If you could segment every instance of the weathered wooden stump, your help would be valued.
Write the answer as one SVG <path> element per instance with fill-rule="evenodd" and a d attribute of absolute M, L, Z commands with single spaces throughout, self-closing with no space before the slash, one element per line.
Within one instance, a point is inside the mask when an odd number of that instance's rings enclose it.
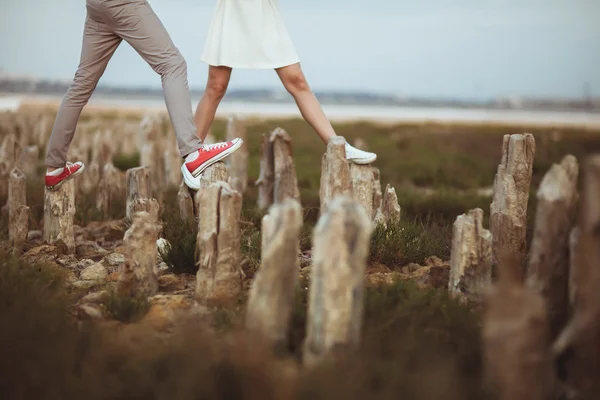
<path fill-rule="evenodd" d="M 34 176 L 36 172 L 37 162 L 39 158 L 39 150 L 38 146 L 27 146 L 22 150 L 17 164 L 26 176 L 30 177 Z"/>
<path fill-rule="evenodd" d="M 18 140 L 17 135 L 13 133 L 11 133 L 4 137 L 0 150 L 0 197 L 8 196 L 9 176 L 12 170 L 17 164 L 21 150 Z"/>
<path fill-rule="evenodd" d="M 144 198 L 136 198 L 131 204 L 131 209 L 132 215 L 141 212 L 145 212 L 149 214 L 150 220 L 157 224 L 158 224 L 160 215 L 160 204 L 157 199 L 151 198 L 150 199 Z"/>
<path fill-rule="evenodd" d="M 274 168 L 274 203 L 280 203 L 289 198 L 293 199 L 300 202 L 300 195 L 298 187 L 296 172 L 293 159 L 291 144 L 292 139 L 283 129 L 277 128 L 271 135 L 270 140 L 272 145 Z"/>
<path fill-rule="evenodd" d="M 513 265 L 517 270 L 504 272 L 510 274 L 515 274 L 520 279 L 524 278 L 523 268 L 526 255 L 526 220 L 533 161 L 535 153 L 535 141 L 532 134 L 516 134 L 514 135 L 505 135 L 503 141 L 502 158 L 497 170 L 493 187 L 493 201 L 490 208 L 491 212 L 490 222 L 493 239 L 493 251 L 494 257 L 493 278 L 503 272 L 498 270 L 497 255 L 504 250 L 508 250 L 518 255 L 518 262 Z"/>
<path fill-rule="evenodd" d="M 204 171 L 200 177 L 200 184 L 201 190 L 208 187 L 214 183 L 219 182 L 227 182 L 230 180 L 228 168 L 224 162 L 217 162 L 209 167 Z"/>
<path fill-rule="evenodd" d="M 516 281 L 503 280 L 494 286 L 486 300 L 486 307 L 483 324 L 484 360 L 486 379 L 490 387 L 497 393 L 500 400 L 548 400 L 554 398 L 556 387 L 553 359 L 550 350 L 550 340 L 548 318 L 544 301 L 537 293 L 523 287 L 521 283 Z"/>
<path fill-rule="evenodd" d="M 27 186 L 26 177 L 21 170 L 14 167 L 9 176 L 8 195 L 8 199 L 7 203 L 9 218 L 9 239 L 12 243 L 15 240 L 17 232 L 23 229 L 19 226 L 20 220 L 20 214 L 19 210 L 21 206 L 26 206 L 26 188 Z"/>
<path fill-rule="evenodd" d="M 372 219 L 374 220 L 376 216 L 382 205 L 383 196 L 381 183 L 380 178 L 380 171 L 378 168 L 372 167 L 373 177 L 373 208 Z"/>
<path fill-rule="evenodd" d="M 361 204 L 369 216 L 373 216 L 373 202 L 375 194 L 374 191 L 374 176 L 372 167 L 369 165 L 350 164 L 350 171 L 352 186 L 352 197 L 360 204 Z"/>
<path fill-rule="evenodd" d="M 121 295 L 134 297 L 141 296 L 152 296 L 158 292 L 158 278 L 155 271 L 157 259 L 157 243 L 158 235 L 155 223 L 150 215 L 144 212 L 134 213 L 132 224 L 126 233 L 124 238 L 125 256 L 125 261 L 120 268 L 119 278 L 117 284 L 117 290 Z"/>
<path fill-rule="evenodd" d="M 180 185 L 177 197 L 178 199 L 179 214 L 182 220 L 186 220 L 195 217 L 194 202 L 191 192 L 190 188 L 182 181 Z"/>
<path fill-rule="evenodd" d="M 449 282 L 449 291 L 472 301 L 481 301 L 484 292 L 491 283 L 492 273 L 492 237 L 490 231 L 483 228 L 483 209 L 474 209 L 465 214 L 458 216 L 453 226 L 453 231 L 451 255 L 451 266 Z"/>
<path fill-rule="evenodd" d="M 260 166 L 260 175 L 255 184 L 259 187 L 258 204 L 259 208 L 264 210 L 268 208 L 273 204 L 283 202 L 285 199 L 290 198 L 300 202 L 300 195 L 298 187 L 297 178 L 292 152 L 291 144 L 292 140 L 288 133 L 280 128 L 276 128 L 269 136 L 265 135 L 263 137 Z"/>
<path fill-rule="evenodd" d="M 233 189 L 243 194 L 247 190 L 248 172 L 248 162 L 249 156 L 246 137 L 246 129 L 243 121 L 235 116 L 230 116 L 228 119 L 226 129 L 226 140 L 232 140 L 236 138 L 243 139 L 244 143 L 238 150 L 229 156 L 226 160 L 227 167 L 231 178 L 231 185 Z"/>
<path fill-rule="evenodd" d="M 146 115 L 142 120 L 139 133 L 140 155 L 140 165 L 149 169 L 151 187 L 156 194 L 160 194 L 166 182 L 165 175 L 164 150 L 163 139 L 163 119 L 158 115 Z"/>
<path fill-rule="evenodd" d="M 169 139 L 165 141 L 168 143 L 174 143 L 175 145 L 170 145 L 163 153 L 165 169 L 165 174 L 166 184 L 170 187 L 177 187 L 182 180 L 181 166 L 182 160 L 178 149 L 176 145 L 176 141 Z"/>
<path fill-rule="evenodd" d="M 287 332 L 292 310 L 299 269 L 297 251 L 299 244 L 299 236 L 302 225 L 302 210 L 300 205 L 296 200 L 288 198 L 281 203 L 273 206 L 268 214 L 262 219 L 262 250 L 261 265 L 253 282 L 250 292 L 246 316 L 246 326 L 249 330 L 257 333 L 273 343 L 276 347 L 283 348 L 286 343 Z"/>
<path fill-rule="evenodd" d="M 111 205 L 118 199 L 122 200 L 125 196 L 125 178 L 122 172 L 117 169 L 110 161 L 104 166 L 101 180 L 98 188 L 96 200 L 96 205 L 99 211 L 106 215 L 111 208 Z"/>
<path fill-rule="evenodd" d="M 260 168 L 260 173 L 259 178 L 256 182 L 256 186 L 258 186 L 258 208 L 262 210 L 268 209 L 274 203 L 274 186 L 275 182 L 274 161 L 273 147 L 269 135 L 264 134 L 262 138 Z"/>
<path fill-rule="evenodd" d="M 74 216 L 76 211 L 75 202 L 75 193 L 74 181 L 72 178 L 64 183 L 59 189 L 52 191 L 45 189 L 44 212 L 43 239 L 50 244 L 61 242 L 66 246 L 68 252 L 72 254 L 75 250 L 74 225 Z"/>
<path fill-rule="evenodd" d="M 326 152 L 322 159 L 322 166 L 320 186 L 320 208 L 321 214 L 327 212 L 329 202 L 338 195 L 352 195 L 352 185 L 349 165 L 346 158 L 345 147 L 346 142 L 343 136 L 335 136 L 329 139 Z"/>
<path fill-rule="evenodd" d="M 377 212 L 374 222 L 387 227 L 390 224 L 396 223 L 400 221 L 401 215 L 401 209 L 399 205 L 397 195 L 395 189 L 388 184 L 383 195 L 382 203 L 380 208 Z"/>
<path fill-rule="evenodd" d="M 583 398 L 595 398 L 600 388 L 600 323 L 600 256 L 600 189 L 600 155 L 594 155 L 586 159 L 582 164 L 582 193 L 579 207 L 578 228 L 574 236 L 575 251 L 573 267 L 571 274 L 571 286 L 573 290 L 573 302 L 572 315 L 566 327 L 560 334 L 554 344 L 553 349 L 556 356 L 561 356 L 565 353 L 569 354 L 566 364 L 567 374 L 567 382 L 570 388 Z"/>
<path fill-rule="evenodd" d="M 92 163 L 99 166 L 100 173 L 100 177 L 102 177 L 102 173 L 105 165 L 112 163 L 114 135 L 111 131 L 107 130 L 101 131 L 100 130 L 95 133 L 93 140 L 93 144 L 91 148 L 92 152 Z"/>
<path fill-rule="evenodd" d="M 152 198 L 152 191 L 150 183 L 150 170 L 146 167 L 138 167 L 127 170 L 126 175 L 126 217 L 130 219 L 133 215 L 132 211 L 133 204 L 136 199 L 147 199 Z"/>
<path fill-rule="evenodd" d="M 579 252 L 579 244 L 581 233 L 579 226 L 575 226 L 571 231 L 569 237 L 569 300 L 571 309 L 577 308 L 578 300 L 578 283 L 582 281 L 578 275 L 579 271 L 579 264 L 581 261 L 581 256 Z"/>
<path fill-rule="evenodd" d="M 11 228 L 12 235 L 11 240 L 13 247 L 13 255 L 20 255 L 25 244 L 26 243 L 29 229 L 29 224 L 30 208 L 24 205 L 20 205 L 16 210 L 12 212 L 12 230 Z"/>
<path fill-rule="evenodd" d="M 314 260 L 310 285 L 308 315 L 307 337 L 304 346 L 304 362 L 309 366 L 319 362 L 339 349 L 353 348 L 359 343 L 363 314 L 363 297 L 364 275 L 371 231 L 371 220 L 362 207 L 348 196 L 338 196 L 329 202 L 327 212 L 322 215 L 314 231 Z"/>
<path fill-rule="evenodd" d="M 200 207 L 199 202 L 201 193 L 214 183 L 220 182 L 229 183 L 229 179 L 228 170 L 224 162 L 217 162 L 205 170 L 200 177 L 200 189 L 197 191 L 190 190 L 194 203 L 194 208 L 193 208 L 196 218 L 201 218 L 198 211 Z"/>
<path fill-rule="evenodd" d="M 546 174 L 540 184 L 537 194 L 537 206 L 534 235 L 532 240 L 526 279 L 527 285 L 538 292 L 544 298 L 549 315 L 552 338 L 555 338 L 566 322 L 569 306 L 568 284 L 569 280 L 569 236 L 575 221 L 575 209 L 577 198 L 577 186 L 579 171 L 578 163 L 575 157 L 567 154 L 560 164 L 554 164 Z"/>
<path fill-rule="evenodd" d="M 234 301 L 240 294 L 242 289 L 241 282 L 242 273 L 240 267 L 240 237 L 239 220 L 242 202 L 242 197 L 240 193 L 235 191 L 225 182 L 218 182 L 199 192 L 199 199 L 198 203 L 199 225 L 196 253 L 199 267 L 197 275 L 196 298 L 198 302 L 210 304 L 228 303 Z"/>

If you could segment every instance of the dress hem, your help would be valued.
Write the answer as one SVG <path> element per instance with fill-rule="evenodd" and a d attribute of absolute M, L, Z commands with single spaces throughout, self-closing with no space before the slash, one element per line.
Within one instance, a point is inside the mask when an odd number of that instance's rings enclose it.
<path fill-rule="evenodd" d="M 202 62 L 210 66 L 219 67 L 228 67 L 234 69 L 255 69 L 259 70 L 268 69 L 276 69 L 285 67 L 300 63 L 298 59 L 289 62 L 277 64 L 246 64 L 224 63 L 215 63 L 207 61 L 208 60 L 201 59 Z"/>

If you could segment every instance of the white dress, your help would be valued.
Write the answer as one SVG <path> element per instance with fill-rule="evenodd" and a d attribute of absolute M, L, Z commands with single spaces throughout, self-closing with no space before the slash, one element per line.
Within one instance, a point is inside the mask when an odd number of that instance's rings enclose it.
<path fill-rule="evenodd" d="M 300 62 L 298 56 L 278 8 L 278 0 L 218 0 L 216 8 L 211 21 L 201 60 L 206 63 L 213 66 L 227 66 L 233 68 L 256 69 L 273 69 L 290 65 Z"/>

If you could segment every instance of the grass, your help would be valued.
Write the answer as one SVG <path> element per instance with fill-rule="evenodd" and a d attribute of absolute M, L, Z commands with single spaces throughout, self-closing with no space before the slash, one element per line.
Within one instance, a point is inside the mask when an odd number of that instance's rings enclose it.
<path fill-rule="evenodd" d="M 139 296 L 135 297 L 119 295 L 116 291 L 112 290 L 107 302 L 107 311 L 110 318 L 126 323 L 131 323 L 139 321 L 148 311 L 150 307 L 150 304 L 146 296 Z"/>
<path fill-rule="evenodd" d="M 376 227 L 371 237 L 369 262 L 383 264 L 390 268 L 398 267 L 411 263 L 423 264 L 427 257 L 436 256 L 444 260 L 449 259 L 450 253 L 451 226 L 439 224 L 430 220 L 421 220 L 417 218 L 405 218 L 399 221 L 389 223 L 386 229 L 382 224 Z"/>
<path fill-rule="evenodd" d="M 198 231 L 196 222 L 192 219 L 182 219 L 170 200 L 167 200 L 166 205 L 162 213 L 161 218 L 164 222 L 163 227 L 163 236 L 169 242 L 164 251 L 159 249 L 159 254 L 162 259 L 169 267 L 171 271 L 178 274 L 183 273 L 195 274 L 197 271 L 195 256 L 197 235 Z"/>
<path fill-rule="evenodd" d="M 236 308 L 214 312 L 211 324 L 216 329 L 215 336 L 196 323 L 184 324 L 166 340 L 155 336 L 148 329 L 132 325 L 127 329 L 86 322 L 79 326 L 69 313 L 72 300 L 63 286 L 64 278 L 50 267 L 26 264 L 6 254 L 0 256 L 0 319 L 4 322 L 0 334 L 0 390 L 6 398 L 34 398 L 57 399 L 68 398 L 111 399 L 131 398 L 162 399 L 283 398 L 277 395 L 285 390 L 294 398 L 393 399 L 399 396 L 417 399 L 433 399 L 435 394 L 444 393 L 447 399 L 484 399 L 481 388 L 481 347 L 479 337 L 479 316 L 441 292 L 419 289 L 412 284 L 399 282 L 387 288 L 366 290 L 362 345 L 354 351 L 349 351 L 332 364 L 299 373 L 296 385 L 281 377 L 279 359 L 247 338 L 238 330 L 243 311 L 243 302 Z M 300 285 L 290 333 L 290 346 L 300 358 L 306 324 L 306 293 Z M 110 313 L 123 321 L 136 321 L 147 306 L 112 297 L 109 306 Z"/>
<path fill-rule="evenodd" d="M 112 162 L 114 166 L 118 169 L 122 171 L 127 171 L 128 169 L 135 168 L 140 166 L 140 154 L 141 153 L 137 152 L 132 154 L 127 154 L 119 153 L 113 157 Z"/>

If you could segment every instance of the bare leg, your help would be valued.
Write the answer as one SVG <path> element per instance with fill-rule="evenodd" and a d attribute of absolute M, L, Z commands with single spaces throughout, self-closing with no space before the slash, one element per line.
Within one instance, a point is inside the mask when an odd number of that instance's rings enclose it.
<path fill-rule="evenodd" d="M 315 131 L 326 145 L 330 137 L 337 136 L 331 124 L 325 115 L 318 100 L 311 90 L 302 71 L 299 63 L 277 69 L 276 71 L 286 89 L 294 98 L 302 116 Z"/>
<path fill-rule="evenodd" d="M 209 74 L 206 87 L 203 96 L 196 109 L 194 118 L 199 138 L 203 143 L 208 133 L 211 125 L 214 119 L 218 106 L 225 94 L 231 77 L 232 69 L 228 67 L 221 67 L 209 66 Z"/>

